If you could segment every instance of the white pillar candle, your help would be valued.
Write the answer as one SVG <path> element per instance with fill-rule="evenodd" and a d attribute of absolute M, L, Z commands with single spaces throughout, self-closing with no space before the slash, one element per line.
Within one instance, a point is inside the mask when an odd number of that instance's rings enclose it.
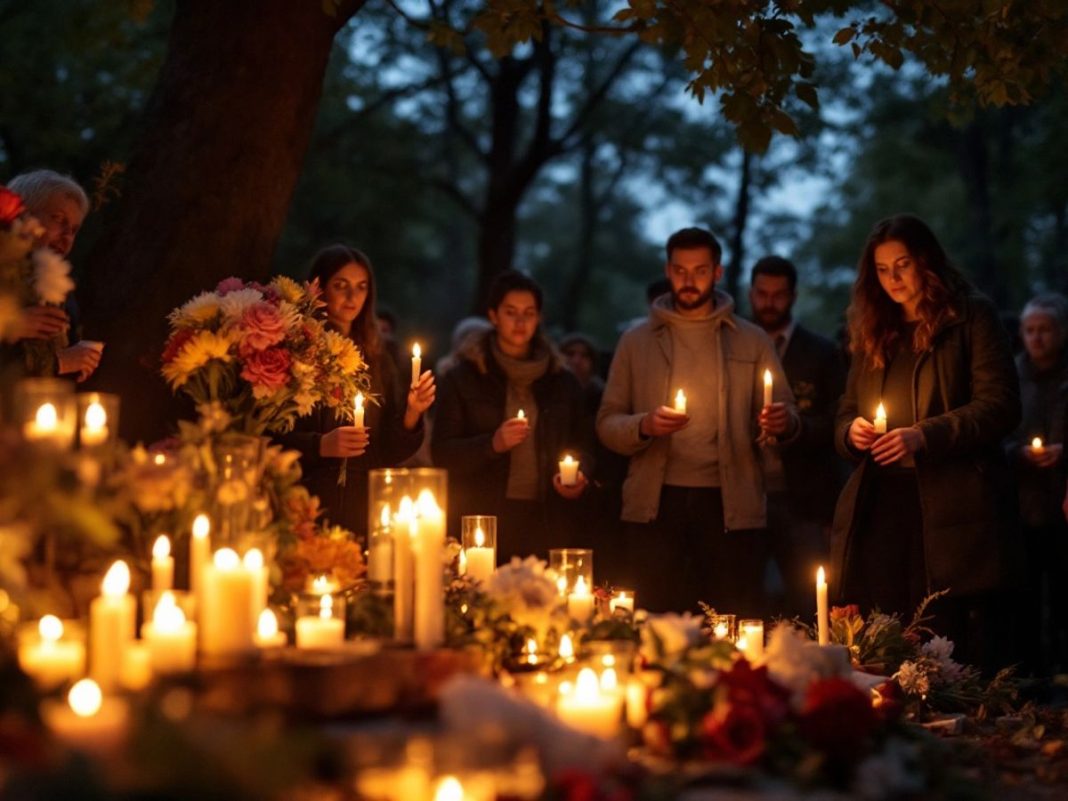
<path fill-rule="evenodd" d="M 568 596 L 567 606 L 569 614 L 573 619 L 584 622 L 588 621 L 592 617 L 594 606 L 594 598 L 583 576 L 579 576 L 572 591 Z"/>
<path fill-rule="evenodd" d="M 130 584 L 130 573 L 126 562 L 119 560 L 111 565 L 102 583 L 102 594 L 90 603 L 90 676 L 105 690 L 109 692 L 119 687 L 122 672 L 124 653 L 135 637 L 136 615 L 136 601 L 128 592 Z"/>
<path fill-rule="evenodd" d="M 204 566 L 202 602 L 200 617 L 200 630 L 202 637 L 202 648 L 205 653 L 220 656 L 234 656 L 244 654 L 253 648 L 254 620 L 252 616 L 253 576 L 243 565 L 236 552 L 227 547 L 216 552 L 212 562 Z"/>
<path fill-rule="evenodd" d="M 353 425 L 358 428 L 363 428 L 365 419 L 364 397 L 362 392 L 357 392 L 355 399 L 354 414 L 354 420 Z"/>
<path fill-rule="evenodd" d="M 579 462 L 573 458 L 570 454 L 566 454 L 563 459 L 559 461 L 559 470 L 561 478 L 561 484 L 564 486 L 573 486 L 577 484 L 577 474 L 579 467 Z"/>
<path fill-rule="evenodd" d="M 414 603 L 414 639 L 417 648 L 426 649 L 438 647 L 444 643 L 444 608 L 443 555 L 446 523 L 444 514 L 430 490 L 424 490 L 419 496 L 415 505 L 417 524 L 417 533 L 413 540 L 415 586 Z"/>
<path fill-rule="evenodd" d="M 249 572 L 252 580 L 252 596 L 251 617 L 252 621 L 258 621 L 260 614 L 267 606 L 269 588 L 268 584 L 269 572 L 265 564 L 262 552 L 257 548 L 253 548 L 246 552 L 242 560 L 244 568 Z"/>
<path fill-rule="evenodd" d="M 91 447 L 105 443 L 109 437 L 109 430 L 106 411 L 103 405 L 95 401 L 87 406 L 80 430 L 80 442 L 83 447 Z"/>
<path fill-rule="evenodd" d="M 881 401 L 878 405 L 873 422 L 874 433 L 879 434 L 885 434 L 887 431 L 887 415 L 883 404 Z"/>
<path fill-rule="evenodd" d="M 340 646 L 344 641 L 344 620 L 333 615 L 334 597 L 328 593 L 320 597 L 320 606 L 318 615 L 314 616 L 308 615 L 297 618 L 295 626 L 297 647 L 305 649 L 332 648 Z"/>
<path fill-rule="evenodd" d="M 418 383 L 419 378 L 421 374 L 421 348 L 419 344 L 415 342 L 412 349 L 411 372 L 411 385 L 414 386 Z"/>
<path fill-rule="evenodd" d="M 773 401 L 773 379 L 770 369 L 765 369 L 763 375 L 763 404 L 765 407 L 771 405 Z"/>
<path fill-rule="evenodd" d="M 164 674 L 190 671 L 194 669 L 196 658 L 196 624 L 186 620 L 184 612 L 177 604 L 172 592 L 163 592 L 153 612 L 152 620 L 144 624 L 142 633 L 148 648 L 150 666 L 156 674 Z"/>
<path fill-rule="evenodd" d="M 738 647 L 749 662 L 754 663 L 763 658 L 764 650 L 764 626 L 761 620 L 744 620 L 739 623 L 739 634 Z"/>
<path fill-rule="evenodd" d="M 391 509 L 389 504 L 385 504 L 382 508 L 380 516 L 380 529 L 372 532 L 369 539 L 367 576 L 372 582 L 381 585 L 387 584 L 393 578 L 393 537 Z"/>
<path fill-rule="evenodd" d="M 25 423 L 23 432 L 25 440 L 38 441 L 57 439 L 59 434 L 58 413 L 56 406 L 50 402 L 46 402 L 36 409 L 34 420 Z"/>
<path fill-rule="evenodd" d="M 165 535 L 160 535 L 153 544 L 151 565 L 152 577 L 152 586 L 155 591 L 173 590 L 174 559 L 171 555 L 171 544 L 169 538 Z"/>
<path fill-rule="evenodd" d="M 416 525 L 414 505 L 409 497 L 405 495 L 402 499 L 393 527 L 394 587 L 394 635 L 397 640 L 404 642 L 411 641 L 413 634 L 414 592 L 414 570 L 412 544 L 414 529 Z"/>
<path fill-rule="evenodd" d="M 273 610 L 268 608 L 261 612 L 258 619 L 255 640 L 256 645 L 262 649 L 284 647 L 288 642 L 286 634 L 279 630 L 277 618 Z"/>
<path fill-rule="evenodd" d="M 679 389 L 675 395 L 674 404 L 674 411 L 680 414 L 686 414 L 687 410 L 687 399 L 683 390 Z"/>
<path fill-rule="evenodd" d="M 189 569 L 190 575 L 190 589 L 195 597 L 198 618 L 203 601 L 202 594 L 203 574 L 204 566 L 210 562 L 211 558 L 210 530 L 211 526 L 209 517 L 204 514 L 198 514 L 193 523 L 190 541 Z"/>
<path fill-rule="evenodd" d="M 613 596 L 609 601 L 609 609 L 610 613 L 614 613 L 617 608 L 626 610 L 633 614 L 635 605 L 635 599 L 634 590 L 616 589 Z"/>
<path fill-rule="evenodd" d="M 137 692 L 144 689 L 150 684 L 153 674 L 150 659 L 150 653 L 146 643 L 134 640 L 128 645 L 123 655 L 120 683 L 125 690 Z"/>
<path fill-rule="evenodd" d="M 55 700 L 45 700 L 40 709 L 43 720 L 59 741 L 71 748 L 102 756 L 113 753 L 120 748 L 127 733 L 127 705 L 119 698 L 104 698 L 99 685 L 90 679 L 83 679 L 75 684 L 68 694 L 66 703 Z"/>
<path fill-rule="evenodd" d="M 582 668 L 573 687 L 566 683 L 561 685 L 561 693 L 557 703 L 557 713 L 561 720 L 574 728 L 584 732 L 605 738 L 613 738 L 618 732 L 622 714 L 623 699 L 620 693 L 603 691 L 596 673 L 590 668 Z"/>
<path fill-rule="evenodd" d="M 521 420 L 526 420 L 526 416 L 524 411 L 521 407 L 517 412 L 516 419 Z"/>
<path fill-rule="evenodd" d="M 559 657 L 566 662 L 570 662 L 574 661 L 575 657 L 574 647 L 572 638 L 569 633 L 565 633 L 561 637 L 558 649 Z"/>
<path fill-rule="evenodd" d="M 816 584 L 818 639 L 819 645 L 829 645 L 829 620 L 828 597 L 828 586 L 826 582 L 824 568 L 820 566 L 817 573 Z"/>
<path fill-rule="evenodd" d="M 479 581 L 488 581 L 495 569 L 495 548 L 485 546 L 485 535 L 481 528 L 477 528 L 474 535 L 476 545 L 466 548 L 464 552 L 466 567 L 466 574 Z"/>
<path fill-rule="evenodd" d="M 63 639 L 64 633 L 64 623 L 55 615 L 45 615 L 40 619 L 35 637 L 20 641 L 18 649 L 18 660 L 23 671 L 32 677 L 37 685 L 44 689 L 51 689 L 67 681 L 80 677 L 85 672 L 85 647 L 83 642 Z"/>

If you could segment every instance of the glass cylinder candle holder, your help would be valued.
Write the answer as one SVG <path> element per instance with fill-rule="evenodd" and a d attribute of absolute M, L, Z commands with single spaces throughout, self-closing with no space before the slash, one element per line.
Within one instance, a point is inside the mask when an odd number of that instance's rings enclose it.
<path fill-rule="evenodd" d="M 617 613 L 632 616 L 635 610 L 635 590 L 619 588 L 613 588 L 611 595 L 608 601 L 608 611 L 610 617 L 615 617 Z"/>
<path fill-rule="evenodd" d="M 557 588 L 561 595 L 566 596 L 575 592 L 576 588 L 592 594 L 593 586 L 593 549 L 566 548 L 564 549 L 551 549 L 549 553 L 549 565 L 556 575 Z M 583 584 L 579 588 L 580 578 Z"/>
<path fill-rule="evenodd" d="M 734 642 L 737 636 L 736 629 L 736 616 L 732 614 L 711 614 L 709 617 L 709 625 L 713 639 L 719 641 L 725 641 Z"/>
<path fill-rule="evenodd" d="M 495 570 L 496 564 L 497 520 L 496 516 L 478 515 L 466 515 L 461 518 L 461 532 L 464 557 L 462 562 L 465 566 L 466 574 L 479 581 L 487 581 Z"/>
<path fill-rule="evenodd" d="M 393 515 L 389 502 L 381 505 L 377 518 L 372 515 L 374 523 L 369 526 L 367 544 L 367 577 L 373 590 L 377 595 L 389 592 L 393 576 Z"/>
<path fill-rule="evenodd" d="M 73 445 L 78 415 L 73 382 L 50 378 L 32 378 L 19 381 L 15 388 L 14 403 L 15 421 L 25 440 L 39 445 L 67 449 Z"/>
<path fill-rule="evenodd" d="M 215 526 L 212 532 L 213 546 L 239 549 L 243 544 L 242 540 L 251 528 L 254 496 L 258 481 L 264 446 L 262 438 L 236 434 L 226 434 L 215 443 L 214 451 L 216 472 L 214 479 L 214 501 L 212 515 Z"/>
<path fill-rule="evenodd" d="M 326 649 L 339 647 L 344 643 L 345 627 L 345 602 L 342 596 L 329 593 L 317 594 L 313 592 L 304 595 L 298 599 L 295 625 L 296 647 L 306 649 Z"/>
<path fill-rule="evenodd" d="M 756 619 L 742 619 L 738 625 L 738 634 L 736 644 L 738 648 L 749 662 L 754 662 L 763 658 L 764 650 L 764 625 L 762 620 Z"/>
<path fill-rule="evenodd" d="M 91 392 L 77 394 L 78 418 L 78 441 L 81 448 L 96 448 L 113 444 L 117 439 L 118 433 L 120 401 L 119 396 L 108 393 Z"/>

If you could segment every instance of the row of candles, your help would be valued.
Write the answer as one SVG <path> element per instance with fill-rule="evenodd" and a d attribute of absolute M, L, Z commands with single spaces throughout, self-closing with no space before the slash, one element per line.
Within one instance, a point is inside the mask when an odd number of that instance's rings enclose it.
<path fill-rule="evenodd" d="M 96 448 L 116 438 L 119 396 L 105 393 L 80 393 L 75 397 L 68 383 L 52 379 L 34 379 L 23 382 L 20 389 L 22 415 L 21 432 L 26 441 L 66 448 L 71 447 L 77 431 L 78 441 L 83 448 Z"/>

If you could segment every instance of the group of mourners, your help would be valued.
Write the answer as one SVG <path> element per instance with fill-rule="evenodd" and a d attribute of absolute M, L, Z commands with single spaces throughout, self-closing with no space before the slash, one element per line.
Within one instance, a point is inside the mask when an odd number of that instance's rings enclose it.
<path fill-rule="evenodd" d="M 668 238 L 660 289 L 651 293 L 647 317 L 631 323 L 619 340 L 604 380 L 598 372 L 599 353 L 587 336 L 569 335 L 556 344 L 545 335 L 542 288 L 528 276 L 511 270 L 497 276 L 485 301 L 485 317 L 465 319 L 455 330 L 452 353 L 411 381 L 399 362 L 390 319 L 376 311 L 375 273 L 369 257 L 348 245 L 327 246 L 312 258 L 307 276 L 319 281 L 327 324 L 352 339 L 366 356 L 375 397 L 360 428 L 322 408 L 302 419 L 282 441 L 300 451 L 305 480 L 333 521 L 360 534 L 368 529 L 367 472 L 378 467 L 427 464 L 448 468 L 450 531 L 464 513 L 498 515 L 498 561 L 563 547 L 595 547 L 598 580 L 635 589 L 639 605 L 654 611 L 695 609 L 699 600 L 740 616 L 812 616 L 816 567 L 825 564 L 835 600 L 909 616 L 930 592 L 951 591 L 932 606 L 936 627 L 956 641 L 962 656 L 988 669 L 1014 660 L 1037 672 L 1068 667 L 1068 503 L 1063 445 L 1068 412 L 1068 302 L 1056 293 L 1034 297 L 1019 316 L 1021 348 L 1014 361 L 1013 332 L 992 304 L 956 270 L 932 230 L 918 217 L 902 214 L 877 222 L 861 251 L 841 345 L 800 325 L 792 311 L 798 296 L 797 270 L 788 259 L 769 255 L 751 266 L 750 320 L 718 286 L 724 271 L 720 244 L 709 230 L 686 228 Z M 66 256 L 88 207 L 84 193 L 70 178 L 43 171 L 9 181 L 46 228 L 46 244 Z M 76 309 L 32 307 L 14 341 L 76 331 Z M 101 353 L 72 337 L 54 369 L 82 380 L 94 371 Z M 581 465 L 576 482 L 563 482 L 558 463 L 568 453 Z"/>

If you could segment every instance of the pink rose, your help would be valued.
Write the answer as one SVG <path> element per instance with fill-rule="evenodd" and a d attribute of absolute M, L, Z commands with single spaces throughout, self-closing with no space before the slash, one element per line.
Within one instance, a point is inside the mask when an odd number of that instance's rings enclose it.
<path fill-rule="evenodd" d="M 278 310 L 274 305 L 264 302 L 259 302 L 248 307 L 242 316 L 241 325 L 243 332 L 243 338 L 241 346 L 243 353 L 263 350 L 277 344 L 285 338 L 285 323 Z"/>
<path fill-rule="evenodd" d="M 25 212 L 25 206 L 20 196 L 16 193 L 0 185 L 0 223 L 9 224 L 15 221 L 19 216 Z"/>
<path fill-rule="evenodd" d="M 219 282 L 215 290 L 216 294 L 223 296 L 235 291 L 245 288 L 245 284 L 241 279 L 234 277 L 229 277 Z"/>
<path fill-rule="evenodd" d="M 265 350 L 253 352 L 247 356 L 240 376 L 254 385 L 254 393 L 257 397 L 274 392 L 285 387 L 289 378 L 289 371 L 291 360 L 288 352 L 279 348 L 269 348 Z"/>

